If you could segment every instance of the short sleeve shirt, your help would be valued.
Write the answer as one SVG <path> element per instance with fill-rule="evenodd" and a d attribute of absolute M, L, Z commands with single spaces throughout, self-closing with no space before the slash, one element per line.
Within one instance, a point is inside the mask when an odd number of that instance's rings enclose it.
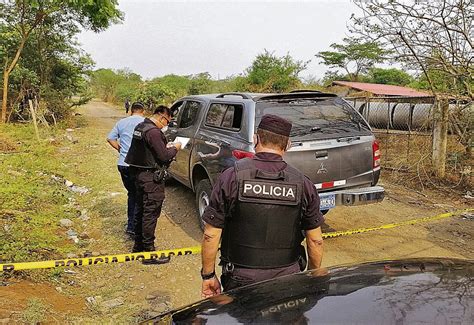
<path fill-rule="evenodd" d="M 132 115 L 117 122 L 113 128 L 108 135 L 108 139 L 118 141 L 120 142 L 120 147 L 119 156 L 117 164 L 120 166 L 130 166 L 124 161 L 130 147 L 133 135 L 133 131 L 138 124 L 144 121 L 144 117 L 137 115 Z"/>

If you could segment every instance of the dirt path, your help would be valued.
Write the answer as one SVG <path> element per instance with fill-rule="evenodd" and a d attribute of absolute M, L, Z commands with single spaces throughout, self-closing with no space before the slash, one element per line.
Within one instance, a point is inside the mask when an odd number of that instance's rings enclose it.
<path fill-rule="evenodd" d="M 130 263 L 80 268 L 61 275 L 59 282 L 47 285 L 60 291 L 65 298 L 81 300 L 84 304 L 80 310 L 72 309 L 64 316 L 64 309 L 55 302 L 49 303 L 56 314 L 62 314 L 65 321 L 80 321 L 119 320 L 123 322 L 134 322 L 167 310 L 200 300 L 200 256 L 187 256 L 172 259 L 171 263 L 161 266 L 144 266 L 139 263 Z M 129 252 L 132 244 L 124 234 L 126 198 L 115 164 L 115 152 L 105 144 L 106 135 L 118 119 L 124 117 L 124 112 L 104 103 L 94 101 L 78 110 L 88 122 L 87 126 L 76 130 L 74 135 L 78 138 L 77 152 L 69 150 L 67 163 L 76 168 L 76 182 L 90 187 L 92 192 L 77 202 L 89 211 L 91 220 L 81 226 L 91 239 L 87 249 L 100 254 L 124 253 Z M 433 256 L 442 257 L 474 258 L 474 223 L 471 217 L 466 218 L 456 217 L 432 223 L 336 238 L 325 241 L 324 266 L 384 259 Z M 391 184 L 384 184 L 382 179 L 382 185 L 387 189 L 387 198 L 378 205 L 335 209 L 327 215 L 325 231 L 350 229 L 374 226 L 416 218 L 430 216 L 467 207 L 473 203 L 466 200 L 449 200 L 431 193 L 420 194 Z M 157 249 L 165 249 L 199 245 L 202 234 L 199 228 L 194 207 L 194 193 L 176 182 L 171 182 L 167 187 L 164 209 L 157 228 Z M 41 297 L 48 301 L 48 295 L 42 286 L 38 286 L 37 290 L 31 289 L 27 294 Z M 3 297 L 24 306 L 23 298 L 2 292 Z"/>

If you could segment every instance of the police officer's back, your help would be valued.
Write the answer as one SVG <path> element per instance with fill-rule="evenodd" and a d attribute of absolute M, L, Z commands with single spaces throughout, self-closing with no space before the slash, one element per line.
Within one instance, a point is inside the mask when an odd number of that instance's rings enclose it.
<path fill-rule="evenodd" d="M 299 272 L 305 252 L 301 244 L 303 238 L 302 231 L 306 232 L 310 268 L 319 268 L 322 256 L 322 236 L 320 227 L 324 220 L 319 210 L 319 197 L 313 184 L 300 172 L 286 163 L 281 157 L 289 146 L 289 136 L 291 129 L 291 123 L 277 116 L 264 115 L 254 138 L 256 145 L 256 154 L 254 158 L 237 161 L 234 168 L 230 168 L 223 172 L 214 186 L 209 205 L 203 216 L 206 225 L 202 248 L 203 266 L 202 270 L 203 284 L 203 296 L 208 297 L 220 292 L 220 284 L 214 273 L 215 259 L 220 238 L 222 237 L 221 262 L 223 266 L 222 283 L 225 290 L 283 275 Z"/>

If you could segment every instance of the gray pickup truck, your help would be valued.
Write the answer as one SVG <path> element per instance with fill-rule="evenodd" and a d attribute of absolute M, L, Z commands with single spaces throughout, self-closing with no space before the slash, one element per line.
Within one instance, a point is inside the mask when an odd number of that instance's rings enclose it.
<path fill-rule="evenodd" d="M 268 113 L 278 115 L 292 121 L 291 148 L 285 155 L 284 159 L 309 177 L 318 190 L 321 201 L 321 211 L 324 213 L 339 205 L 349 206 L 375 203 L 383 200 L 385 190 L 377 185 L 380 173 L 380 154 L 379 145 L 367 122 L 349 103 L 336 95 L 314 91 L 295 91 L 290 93 L 276 94 L 230 93 L 189 96 L 180 99 L 171 106 L 172 110 L 177 111 L 176 118 L 170 124 L 166 134 L 169 141 L 175 141 L 177 137 L 189 139 L 188 143 L 180 150 L 169 168 L 170 176 L 196 192 L 196 205 L 201 226 L 203 225 L 201 217 L 205 208 L 208 204 L 212 186 L 221 172 L 234 164 L 235 160 L 254 156 L 252 137 L 262 116 Z"/>

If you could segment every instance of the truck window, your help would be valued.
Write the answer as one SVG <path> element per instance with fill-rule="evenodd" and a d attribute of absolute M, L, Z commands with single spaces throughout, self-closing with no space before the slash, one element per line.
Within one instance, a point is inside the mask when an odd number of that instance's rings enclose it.
<path fill-rule="evenodd" d="M 219 103 L 213 103 L 210 107 L 208 113 L 206 117 L 206 125 L 209 126 L 216 127 L 233 130 L 235 131 L 240 129 L 242 120 L 242 115 L 243 109 L 242 105 Z"/>
<path fill-rule="evenodd" d="M 178 128 L 187 128 L 193 125 L 195 121 L 199 111 L 202 105 L 198 102 L 192 101 L 187 101 L 184 106 L 180 110 L 180 116 L 178 122 Z"/>
<path fill-rule="evenodd" d="M 348 104 L 339 98 L 327 98 L 309 99 L 305 98 L 297 99 L 292 99 L 287 99 L 267 101 L 263 100 L 256 103 L 256 127 L 264 114 L 273 114 L 282 117 L 291 121 L 293 125 L 291 133 L 291 138 L 305 139 L 316 139 L 333 138 L 334 136 L 371 135 L 369 127 L 360 115 Z"/>

